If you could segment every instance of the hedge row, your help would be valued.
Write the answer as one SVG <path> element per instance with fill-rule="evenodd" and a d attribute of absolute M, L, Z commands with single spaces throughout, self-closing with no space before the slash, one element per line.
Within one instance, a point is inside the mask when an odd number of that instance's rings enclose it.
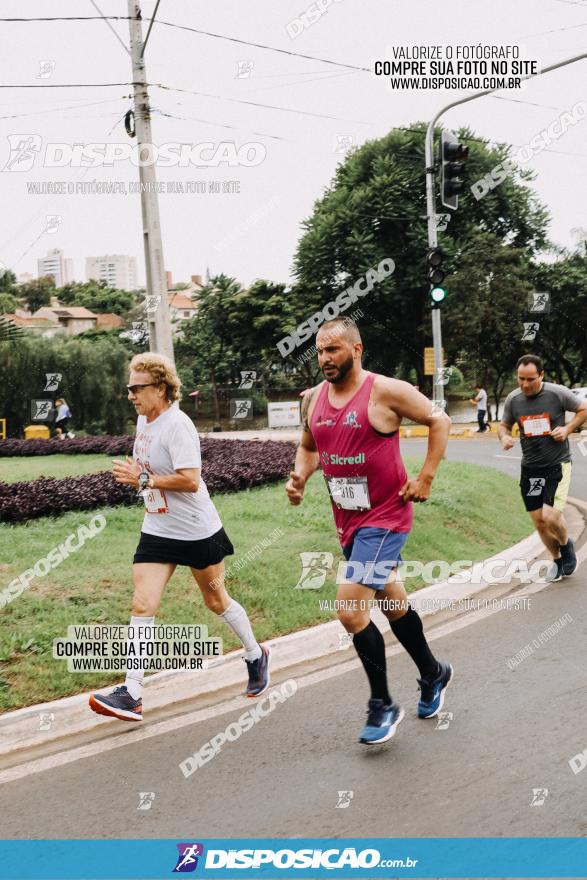
<path fill-rule="evenodd" d="M 135 490 L 116 482 L 109 471 L 94 474 L 60 479 L 42 477 L 32 481 L 12 483 L 0 483 L 0 522 L 20 522 L 45 515 L 58 515 L 71 510 L 86 510 L 104 506 L 126 505 L 140 503 Z M 295 456 L 295 444 L 270 441 L 215 440 L 202 438 L 203 477 L 211 494 L 235 491 L 281 480 L 290 472 Z"/>
<path fill-rule="evenodd" d="M 38 456 L 58 454 L 90 454 L 103 453 L 109 455 L 124 455 L 132 453 L 134 438 L 131 434 L 121 436 L 100 436 L 58 439 L 34 439 L 28 440 L 16 439 L 0 440 L 0 457 L 27 456 Z"/>

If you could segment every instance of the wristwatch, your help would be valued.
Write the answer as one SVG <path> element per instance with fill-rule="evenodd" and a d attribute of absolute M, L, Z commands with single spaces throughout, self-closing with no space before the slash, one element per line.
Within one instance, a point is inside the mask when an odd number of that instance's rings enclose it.
<path fill-rule="evenodd" d="M 139 485 L 137 494 L 141 495 L 147 488 L 150 488 L 151 476 L 147 471 L 142 471 L 138 477 L 138 483 Z"/>

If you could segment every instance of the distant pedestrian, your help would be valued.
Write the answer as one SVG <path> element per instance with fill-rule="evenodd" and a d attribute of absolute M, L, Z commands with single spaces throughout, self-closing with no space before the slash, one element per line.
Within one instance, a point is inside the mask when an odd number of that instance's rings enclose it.
<path fill-rule="evenodd" d="M 477 395 L 469 400 L 471 405 L 476 405 L 477 409 L 477 418 L 479 426 L 477 432 L 480 433 L 487 431 L 487 427 L 485 420 L 487 413 L 487 392 L 478 384 L 474 386 Z"/>
<path fill-rule="evenodd" d="M 66 401 L 64 398 L 60 398 L 55 401 L 55 405 L 57 408 L 57 414 L 55 424 L 55 430 L 56 436 L 62 438 L 65 436 L 69 436 L 73 437 L 74 435 L 68 432 L 68 423 L 72 416 L 72 414 Z"/>

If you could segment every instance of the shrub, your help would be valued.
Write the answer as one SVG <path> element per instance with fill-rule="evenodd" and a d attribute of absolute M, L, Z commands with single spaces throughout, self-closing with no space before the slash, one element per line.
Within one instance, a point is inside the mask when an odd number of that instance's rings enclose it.
<path fill-rule="evenodd" d="M 112 506 L 141 503 L 133 488 L 116 483 L 110 472 L 58 479 L 44 477 L 31 481 L 12 483 L 0 483 L 0 522 L 20 522 L 46 515 L 57 515 L 72 510 L 86 510 L 104 506 Z M 204 479 L 211 494 L 235 491 L 281 480 L 289 473 L 295 458 L 295 444 L 271 441 L 217 440 L 203 437 L 201 441 Z M 29 447 L 38 443 L 57 447 L 57 451 L 67 451 L 66 443 L 108 444 L 108 448 L 83 448 L 84 452 L 106 452 L 110 454 L 123 455 L 132 450 L 132 437 L 102 437 L 57 441 L 6 441 L 6 445 L 13 443 L 24 443 Z"/>

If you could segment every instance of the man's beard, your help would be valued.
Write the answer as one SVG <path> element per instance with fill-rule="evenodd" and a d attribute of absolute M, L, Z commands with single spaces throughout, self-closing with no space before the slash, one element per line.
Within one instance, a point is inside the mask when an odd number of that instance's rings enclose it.
<path fill-rule="evenodd" d="M 339 367 L 334 367 L 337 371 L 333 377 L 329 377 L 324 373 L 324 369 L 322 370 L 327 380 L 328 381 L 333 384 L 338 384 L 343 380 L 353 367 L 354 360 L 351 354 L 345 362 Z"/>

